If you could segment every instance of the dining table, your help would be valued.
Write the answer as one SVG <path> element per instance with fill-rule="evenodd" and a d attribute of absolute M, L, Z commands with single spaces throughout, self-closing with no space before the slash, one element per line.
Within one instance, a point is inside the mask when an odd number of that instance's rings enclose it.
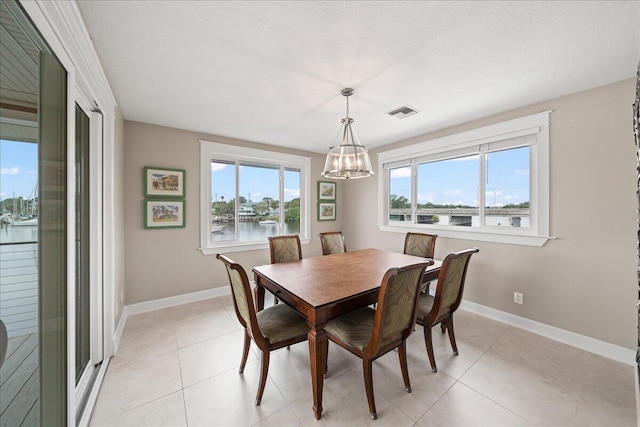
<path fill-rule="evenodd" d="M 389 269 L 424 262 L 425 258 L 394 252 L 371 248 L 330 255 L 305 258 L 296 261 L 263 265 L 252 268 L 256 284 L 256 310 L 263 310 L 265 290 L 273 293 L 276 297 L 294 309 L 305 318 L 310 328 L 308 335 L 313 398 L 313 407 L 315 419 L 320 419 L 323 411 L 322 402 L 323 385 L 328 347 L 328 340 L 324 327 L 329 320 L 354 310 L 376 303 L 383 276 Z M 426 268 L 423 283 L 427 283 L 438 278 L 442 262 L 437 260 L 429 260 L 434 262 Z"/>

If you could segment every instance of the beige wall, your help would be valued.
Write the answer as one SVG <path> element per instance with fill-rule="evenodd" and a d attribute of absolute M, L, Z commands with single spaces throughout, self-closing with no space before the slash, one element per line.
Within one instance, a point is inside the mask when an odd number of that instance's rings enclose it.
<path fill-rule="evenodd" d="M 636 217 L 637 213 L 635 161 L 632 116 L 635 82 L 632 79 L 530 106 L 384 147 L 375 153 L 551 109 L 550 143 L 550 232 L 558 239 L 549 241 L 541 248 L 445 238 L 438 238 L 435 255 L 441 259 L 449 252 L 475 246 L 481 250 L 471 261 L 465 292 L 465 299 L 490 307 L 635 350 L 637 319 L 635 308 L 637 297 Z M 378 231 L 376 215 L 372 215 L 378 204 L 376 179 L 350 181 L 342 186 L 345 197 L 343 226 L 351 235 L 350 249 L 372 247 L 402 251 L 404 234 Z M 515 305 L 513 301 L 513 291 L 524 292 L 524 305 Z M 373 153 L 372 160 L 377 165 L 377 156 Z"/>
<path fill-rule="evenodd" d="M 120 320 L 124 306 L 124 301 L 120 296 L 124 294 L 125 282 L 125 270 L 124 266 L 125 258 L 124 218 L 125 210 L 125 199 L 124 194 L 125 184 L 124 124 L 124 120 L 119 107 L 115 107 L 114 146 L 114 203 L 115 207 L 114 224 L 114 286 L 113 291 L 114 311 L 114 330 Z"/>
<path fill-rule="evenodd" d="M 319 154 L 285 149 L 271 146 L 136 122 L 125 121 L 124 173 L 125 179 L 124 203 L 125 210 L 125 304 L 131 304 L 194 292 L 228 285 L 228 280 L 221 262 L 213 256 L 202 255 L 198 248 L 200 244 L 200 178 L 199 139 L 312 157 L 310 206 L 311 218 L 311 243 L 302 247 L 303 257 L 321 255 L 318 232 L 342 229 L 342 218 L 349 214 L 343 207 L 342 183 L 338 183 L 337 200 L 338 206 L 336 222 L 317 222 L 317 182 L 324 166 L 324 156 Z M 182 229 L 147 230 L 143 229 L 143 166 L 173 167 L 186 170 L 186 227 Z M 269 263 L 269 250 L 250 251 L 230 253 L 230 257 L 241 264 L 252 278 L 251 270 L 254 266 Z M 346 234 L 347 245 L 352 237 L 350 232 Z"/>

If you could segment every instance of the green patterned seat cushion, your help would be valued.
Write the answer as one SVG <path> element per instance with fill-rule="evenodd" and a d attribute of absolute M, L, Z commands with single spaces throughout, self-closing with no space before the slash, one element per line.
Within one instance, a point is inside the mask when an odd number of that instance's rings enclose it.
<path fill-rule="evenodd" d="M 270 344 L 274 344 L 304 335 L 308 333 L 309 327 L 304 319 L 295 311 L 285 304 L 277 304 L 256 313 L 257 321 L 261 332 L 264 337 Z"/>
<path fill-rule="evenodd" d="M 372 334 L 375 314 L 375 310 L 365 307 L 338 317 L 329 321 L 325 327 L 326 331 L 340 340 L 347 343 L 363 352 L 369 342 Z"/>
<path fill-rule="evenodd" d="M 428 294 L 421 294 L 418 303 L 418 311 L 417 318 L 422 320 L 431 312 L 433 305 L 434 301 L 434 297 Z"/>

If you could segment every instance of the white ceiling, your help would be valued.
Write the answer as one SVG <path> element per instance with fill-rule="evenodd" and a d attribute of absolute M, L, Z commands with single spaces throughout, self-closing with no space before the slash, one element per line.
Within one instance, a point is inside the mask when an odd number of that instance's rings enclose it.
<path fill-rule="evenodd" d="M 355 130 L 363 144 L 371 148 L 522 106 L 633 77 L 640 57 L 640 1 L 550 2 L 298 2 L 158 1 L 77 1 L 125 119 L 323 153 L 332 144 L 345 113 L 345 99 L 339 93 L 344 86 L 356 89 L 349 102 Z M 405 104 L 419 110 L 419 114 L 399 120 L 385 113 Z"/>

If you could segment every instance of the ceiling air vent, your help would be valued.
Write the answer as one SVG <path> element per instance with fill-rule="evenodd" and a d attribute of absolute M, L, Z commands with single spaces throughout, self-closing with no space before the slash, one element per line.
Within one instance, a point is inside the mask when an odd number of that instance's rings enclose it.
<path fill-rule="evenodd" d="M 408 106 L 403 106 L 401 107 L 393 110 L 387 113 L 389 115 L 396 118 L 401 119 L 414 115 L 418 113 L 418 111 Z"/>

